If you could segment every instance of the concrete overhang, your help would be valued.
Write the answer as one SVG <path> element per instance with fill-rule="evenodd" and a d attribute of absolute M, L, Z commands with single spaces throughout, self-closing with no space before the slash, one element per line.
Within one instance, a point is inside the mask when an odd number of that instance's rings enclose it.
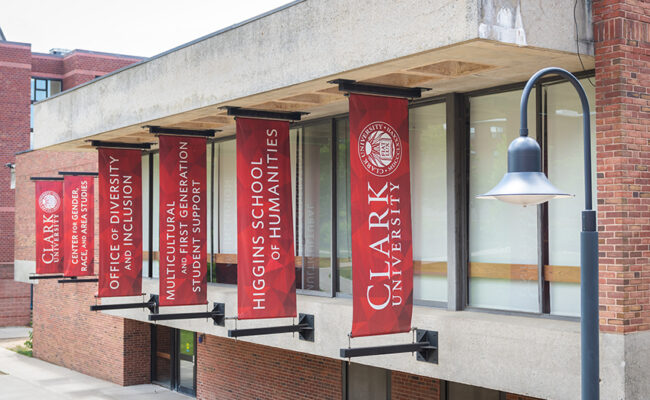
<path fill-rule="evenodd" d="M 466 92 L 525 80 L 542 67 L 555 66 L 574 71 L 594 68 L 591 46 L 584 46 L 581 61 L 576 54 L 576 34 L 572 0 L 549 0 L 542 3 L 511 0 L 412 0 L 408 2 L 380 1 L 304 0 L 294 2 L 264 15 L 215 33 L 37 103 L 34 108 L 34 149 L 79 150 L 89 149 L 88 139 L 134 142 L 157 142 L 142 126 L 153 125 L 191 129 L 221 129 L 220 136 L 234 135 L 234 120 L 219 108 L 225 105 L 272 110 L 308 111 L 310 119 L 347 112 L 347 100 L 329 81 L 338 78 L 405 86 L 422 86 L 432 88 L 424 96 L 434 96 L 451 92 Z M 580 5 L 577 13 L 579 38 L 590 40 L 590 10 Z"/>

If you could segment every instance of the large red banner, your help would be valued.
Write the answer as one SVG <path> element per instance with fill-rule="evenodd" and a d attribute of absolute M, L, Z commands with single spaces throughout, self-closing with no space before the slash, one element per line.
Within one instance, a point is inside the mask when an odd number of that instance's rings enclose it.
<path fill-rule="evenodd" d="M 410 331 L 411 326 L 413 275 L 409 154 L 408 105 L 407 99 L 355 94 L 351 94 L 349 104 L 350 132 L 351 208 L 353 283 L 353 323 L 351 335 L 357 337 Z"/>
<path fill-rule="evenodd" d="M 133 296 L 142 294 L 142 233 L 141 150 L 99 148 L 99 179 L 99 230 L 100 234 L 99 251 L 99 274 L 98 297 Z"/>
<path fill-rule="evenodd" d="M 63 178 L 55 180 L 37 180 L 35 183 L 35 218 L 36 266 L 36 274 L 63 273 L 63 252 L 61 246 L 63 239 Z"/>
<path fill-rule="evenodd" d="M 87 175 L 66 175 L 64 181 L 64 276 L 73 277 L 93 275 L 94 251 L 94 177 Z"/>
<path fill-rule="evenodd" d="M 296 317 L 296 279 L 293 231 L 289 123 L 284 121 L 242 118 L 236 118 L 237 143 L 238 265 L 238 319 L 247 319 Z"/>
<path fill-rule="evenodd" d="M 159 209 L 160 279 L 160 305 L 169 306 L 207 304 L 207 286 L 206 273 L 207 269 L 206 190 L 206 137 L 173 136 L 163 135 L 159 137 L 160 161 L 160 205 Z"/>

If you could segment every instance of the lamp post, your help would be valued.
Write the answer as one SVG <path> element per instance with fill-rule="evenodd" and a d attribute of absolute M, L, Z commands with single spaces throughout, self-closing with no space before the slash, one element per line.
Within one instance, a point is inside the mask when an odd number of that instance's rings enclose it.
<path fill-rule="evenodd" d="M 561 192 L 552 185 L 541 170 L 541 152 L 538 142 L 528 136 L 527 121 L 527 106 L 530 93 L 537 81 L 545 75 L 555 74 L 567 79 L 577 91 L 582 104 L 583 116 L 584 173 L 585 191 L 585 208 L 582 212 L 582 230 L 580 235 L 581 299 L 581 396 L 583 400 L 599 400 L 599 328 L 598 305 L 598 237 L 596 219 L 596 211 L 592 209 L 591 155 L 589 105 L 585 91 L 576 77 L 564 69 L 551 67 L 540 70 L 529 79 L 523 91 L 520 107 L 520 136 L 511 142 L 508 149 L 508 171 L 500 182 L 491 191 L 476 197 L 488 199 L 496 199 L 515 204 L 526 205 L 540 204 L 554 198 L 571 197 Z"/>

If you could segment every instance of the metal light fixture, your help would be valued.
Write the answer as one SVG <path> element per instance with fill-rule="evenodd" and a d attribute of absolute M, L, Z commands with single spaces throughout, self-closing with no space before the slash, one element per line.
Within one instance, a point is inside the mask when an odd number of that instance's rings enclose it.
<path fill-rule="evenodd" d="M 508 203 L 526 206 L 542 203 L 554 198 L 564 198 L 573 197 L 573 195 L 562 192 L 550 183 L 546 176 L 541 170 L 541 152 L 537 141 L 527 136 L 527 131 L 510 143 L 508 150 L 508 171 L 497 185 L 486 193 L 476 197 L 482 199 L 497 199 Z"/>
<path fill-rule="evenodd" d="M 553 74 L 560 75 L 571 83 L 578 93 L 582 104 L 585 198 L 585 208 L 582 212 L 582 230 L 580 234 L 581 302 L 581 396 L 583 400 L 599 400 L 599 376 L 598 263 L 598 239 L 596 213 L 592 206 L 591 156 L 589 106 L 586 94 L 578 79 L 566 70 L 559 68 L 546 68 L 539 71 L 530 78 L 523 90 L 520 107 L 520 136 L 511 143 L 508 150 L 508 171 L 500 182 L 491 191 L 476 197 L 484 199 L 496 199 L 511 203 L 525 205 L 539 204 L 554 198 L 562 198 L 571 196 L 556 189 L 541 171 L 541 154 L 539 146 L 536 141 L 528 137 L 527 120 L 527 107 L 529 95 L 538 79 L 546 75 Z"/>

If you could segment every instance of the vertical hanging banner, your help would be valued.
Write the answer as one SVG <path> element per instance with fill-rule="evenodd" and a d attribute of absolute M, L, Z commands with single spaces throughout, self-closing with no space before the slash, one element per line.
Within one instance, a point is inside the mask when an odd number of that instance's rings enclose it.
<path fill-rule="evenodd" d="M 249 319 L 289 317 L 296 317 L 296 279 L 293 225 L 289 131 L 289 122 L 285 121 L 245 118 L 236 118 L 237 171 L 238 279 L 238 319 Z"/>
<path fill-rule="evenodd" d="M 62 249 L 63 235 L 63 178 L 50 178 L 46 180 L 37 180 L 39 178 L 32 178 L 36 180 L 35 184 L 35 218 L 36 270 L 36 274 L 42 274 L 63 273 L 63 253 Z"/>
<path fill-rule="evenodd" d="M 353 324 L 351 333 L 353 337 L 405 332 L 411 329 L 413 275 L 409 151 L 408 103 L 407 99 L 351 93 L 349 101 L 350 138 L 352 258 L 353 270 Z"/>
<path fill-rule="evenodd" d="M 142 295 L 142 202 L 141 151 L 132 149 L 98 148 L 99 190 L 99 274 L 98 297 L 133 296 Z"/>
<path fill-rule="evenodd" d="M 94 175 L 75 174 L 71 175 L 66 174 L 64 178 L 64 269 L 64 277 L 76 277 L 93 275 L 94 251 Z"/>
<path fill-rule="evenodd" d="M 207 284 L 206 273 L 207 269 L 206 188 L 206 150 L 207 142 L 205 137 L 160 135 L 159 139 L 160 163 L 159 235 L 160 251 L 160 306 L 195 305 L 207 303 Z"/>

